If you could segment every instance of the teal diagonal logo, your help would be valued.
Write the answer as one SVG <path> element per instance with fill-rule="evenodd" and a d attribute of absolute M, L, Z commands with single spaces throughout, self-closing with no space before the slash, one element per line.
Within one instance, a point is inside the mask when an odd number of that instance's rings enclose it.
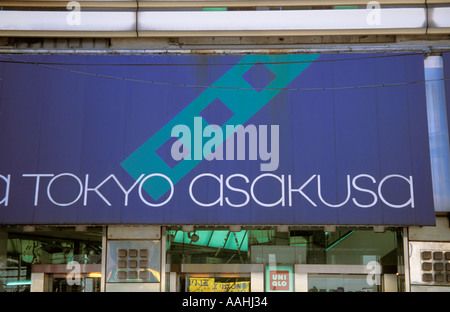
<path fill-rule="evenodd" d="M 122 162 L 121 166 L 136 180 L 144 174 L 146 175 L 157 173 L 165 175 L 175 184 L 179 181 L 198 165 L 203 159 L 183 159 L 172 167 L 157 154 L 158 149 L 172 139 L 171 133 L 173 128 L 178 125 L 186 125 L 194 130 L 194 120 L 201 117 L 203 127 L 208 125 L 204 112 L 209 109 L 214 110 L 218 103 L 225 107 L 230 116 L 221 126 L 223 131 L 227 125 L 243 125 L 272 99 L 319 56 L 320 55 L 247 55 L 203 92 Z M 143 185 L 143 189 L 156 201 L 170 189 L 170 185 L 165 182 L 150 186 Z M 262 85 L 259 78 L 253 81 L 248 76 L 265 75 L 265 81 Z M 257 69 L 261 64 L 266 71 L 261 73 Z M 252 75 L 247 74 L 253 70 L 257 72 Z M 224 142 L 227 137 L 223 137 Z"/>

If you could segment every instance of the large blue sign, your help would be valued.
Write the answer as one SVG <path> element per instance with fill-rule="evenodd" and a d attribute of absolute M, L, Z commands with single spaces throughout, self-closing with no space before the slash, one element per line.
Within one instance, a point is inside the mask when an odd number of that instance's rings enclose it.
<path fill-rule="evenodd" d="M 4 55 L 0 59 L 0 224 L 240 224 L 433 225 L 435 221 L 431 180 L 425 96 L 424 80 L 423 55 L 309 55 L 257 55 L 235 56 L 171 55 L 124 56 Z"/>

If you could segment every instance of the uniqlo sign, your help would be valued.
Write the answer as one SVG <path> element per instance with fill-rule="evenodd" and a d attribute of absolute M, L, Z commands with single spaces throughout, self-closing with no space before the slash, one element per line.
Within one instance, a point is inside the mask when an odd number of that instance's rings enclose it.
<path fill-rule="evenodd" d="M 279 271 L 275 270 L 276 271 L 270 271 L 269 276 L 270 284 L 270 291 L 289 291 L 290 289 L 290 271 L 286 270 Z"/>

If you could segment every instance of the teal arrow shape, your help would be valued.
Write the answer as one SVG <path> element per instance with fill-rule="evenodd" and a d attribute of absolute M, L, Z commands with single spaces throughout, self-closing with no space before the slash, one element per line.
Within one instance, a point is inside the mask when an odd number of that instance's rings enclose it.
<path fill-rule="evenodd" d="M 168 176 L 174 185 L 199 164 L 203 160 L 187 159 L 181 160 L 173 169 L 157 155 L 156 151 L 167 141 L 171 138 L 172 129 L 177 125 L 185 125 L 194 130 L 194 117 L 201 117 L 200 112 L 216 99 L 220 100 L 235 114 L 221 126 L 224 134 L 226 125 L 243 125 L 294 79 L 308 67 L 319 55 L 309 54 L 307 55 L 247 55 L 215 82 L 212 87 L 205 90 L 178 114 L 122 162 L 121 166 L 136 180 L 143 174 L 159 173 Z M 256 91 L 242 76 L 259 62 L 263 63 L 276 77 L 264 89 Z M 170 184 L 163 182 L 153 186 L 143 185 L 144 190 L 156 201 L 170 189 Z M 207 122 L 203 120 L 203 126 L 207 126 Z M 223 141 L 227 140 L 224 135 Z"/>

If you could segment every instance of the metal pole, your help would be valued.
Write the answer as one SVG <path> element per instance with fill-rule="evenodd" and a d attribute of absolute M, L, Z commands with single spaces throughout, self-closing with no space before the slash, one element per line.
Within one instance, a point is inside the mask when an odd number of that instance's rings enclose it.
<path fill-rule="evenodd" d="M 101 280 L 100 291 L 105 293 L 106 289 L 106 273 L 107 273 L 106 269 L 107 249 L 107 226 L 103 226 L 102 237 L 102 257 L 101 264 L 102 262 L 101 269 Z"/>
<path fill-rule="evenodd" d="M 160 274 L 160 292 L 166 292 L 166 242 L 167 236 L 166 227 L 162 225 L 161 230 L 161 242 L 160 246 L 161 250 L 160 254 L 161 256 L 160 264 L 161 262 L 160 269 L 161 273 Z"/>
<path fill-rule="evenodd" d="M 450 205 L 450 155 L 449 136 L 447 118 L 447 113 L 445 95 L 443 63 L 442 55 L 431 55 L 425 57 L 424 63 L 426 84 L 426 97 L 430 151 L 432 175 L 433 192 L 434 196 L 435 211 L 449 211 Z"/>
<path fill-rule="evenodd" d="M 404 251 L 403 260 L 405 284 L 405 292 L 411 292 L 410 267 L 409 243 L 409 235 L 408 228 L 404 226 L 403 231 L 403 236 L 402 234 L 403 240 L 403 249 Z"/>

